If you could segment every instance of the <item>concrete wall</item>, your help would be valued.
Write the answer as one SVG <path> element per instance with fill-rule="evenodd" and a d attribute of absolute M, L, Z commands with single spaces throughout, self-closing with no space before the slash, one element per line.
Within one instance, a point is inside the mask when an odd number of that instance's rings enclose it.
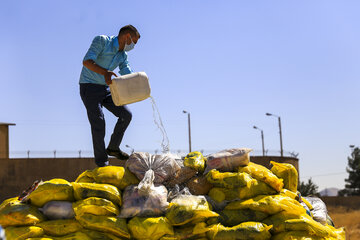
<path fill-rule="evenodd" d="M 92 169 L 96 167 L 93 158 L 22 158 L 20 159 L 0 159 L 0 199 L 1 203 L 5 199 L 17 196 L 22 193 L 22 191 L 28 188 L 36 180 L 49 180 L 55 178 L 61 178 L 70 181 L 75 181 L 75 180 L 79 174 L 88 169 Z M 293 164 L 298 170 L 298 161 L 296 158 L 266 157 L 258 157 L 251 157 L 251 161 L 268 167 L 270 166 L 270 161 L 284 162 Z M 110 159 L 110 164 L 119 166 L 123 166 L 125 162 L 115 159 Z"/>
<path fill-rule="evenodd" d="M 79 174 L 88 169 L 92 169 L 96 167 L 94 159 L 90 158 L 37 158 L 31 159 L 26 158 L 24 159 L 0 159 L 0 202 L 8 198 L 17 196 L 22 193 L 22 191 L 28 188 L 36 180 L 49 180 L 55 178 L 61 178 L 70 181 L 75 181 L 75 180 Z M 110 159 L 110 164 L 115 165 L 124 165 L 124 161 L 114 159 Z"/>

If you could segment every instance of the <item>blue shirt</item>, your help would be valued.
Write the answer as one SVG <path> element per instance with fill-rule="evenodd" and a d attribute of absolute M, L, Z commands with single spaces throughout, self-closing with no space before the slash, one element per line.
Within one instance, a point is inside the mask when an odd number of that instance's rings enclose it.
<path fill-rule="evenodd" d="M 91 59 L 99 66 L 108 70 L 113 71 L 117 67 L 119 67 L 119 73 L 123 76 L 132 72 L 127 60 L 127 53 L 124 51 L 119 51 L 118 37 L 114 36 L 109 36 L 101 35 L 94 38 L 91 45 L 84 58 L 83 61 Z M 79 83 L 91 83 L 103 85 L 106 85 L 104 76 L 93 71 L 83 66 L 80 77 Z"/>

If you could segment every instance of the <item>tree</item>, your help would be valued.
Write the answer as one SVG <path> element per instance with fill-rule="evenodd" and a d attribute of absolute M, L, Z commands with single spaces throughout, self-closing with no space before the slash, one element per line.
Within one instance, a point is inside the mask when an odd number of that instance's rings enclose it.
<path fill-rule="evenodd" d="M 307 183 L 301 181 L 299 187 L 298 186 L 298 191 L 300 192 L 302 196 L 308 196 L 313 195 L 318 196 L 318 186 L 313 182 L 311 178 L 309 178 Z"/>
<path fill-rule="evenodd" d="M 360 151 L 359 147 L 358 147 L 353 148 L 350 158 L 349 156 L 348 159 L 348 165 L 346 169 L 346 170 L 349 174 L 348 178 L 344 179 L 347 184 L 345 184 L 345 189 L 339 191 L 339 195 L 342 196 L 347 196 L 360 195 Z"/>

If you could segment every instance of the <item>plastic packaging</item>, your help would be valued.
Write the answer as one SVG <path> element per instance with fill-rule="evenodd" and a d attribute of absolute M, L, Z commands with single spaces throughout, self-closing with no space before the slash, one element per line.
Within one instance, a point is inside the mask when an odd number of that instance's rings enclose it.
<path fill-rule="evenodd" d="M 126 187 L 133 184 L 138 184 L 139 180 L 127 169 L 123 167 L 115 166 L 108 166 L 104 167 L 99 167 L 92 170 L 88 170 L 79 175 L 75 182 L 82 183 L 80 182 L 87 183 L 93 183 L 93 182 L 105 184 L 110 184 L 115 186 L 122 190 Z"/>
<path fill-rule="evenodd" d="M 154 183 L 162 183 L 168 179 L 173 178 L 180 169 L 180 167 L 176 161 L 175 156 L 171 154 L 153 155 L 149 153 L 145 152 L 136 152 L 131 154 L 129 158 L 126 163 L 126 167 L 133 173 L 134 173 L 140 181 L 144 178 L 146 172 L 150 169 L 154 171 Z"/>
<path fill-rule="evenodd" d="M 115 216 L 119 214 L 119 209 L 115 204 L 108 200 L 103 198 L 92 197 L 72 203 L 72 206 L 76 215 L 80 216 L 87 213 L 95 215 L 110 216 Z"/>
<path fill-rule="evenodd" d="M 84 233 L 92 240 L 122 240 L 125 238 L 120 238 L 115 236 L 115 235 L 109 233 L 103 232 L 92 230 L 86 229 L 84 229 L 80 231 Z"/>
<path fill-rule="evenodd" d="M 247 166 L 250 160 L 249 154 L 252 150 L 253 149 L 245 148 L 235 148 L 233 149 L 229 149 L 221 151 L 220 152 L 209 155 L 205 158 L 207 158 L 205 173 L 209 172 L 212 169 L 216 169 L 220 171 L 229 172 L 233 171 L 237 168 L 241 166 Z"/>
<path fill-rule="evenodd" d="M 119 217 L 124 218 L 128 218 L 136 216 L 143 217 L 155 217 L 163 215 L 165 213 L 168 206 L 167 197 L 168 192 L 166 188 L 162 185 L 152 186 L 146 194 L 142 193 L 136 185 L 131 185 L 133 186 L 128 186 L 125 190 L 123 194 L 123 205 Z"/>
<path fill-rule="evenodd" d="M 235 201 L 228 204 L 225 209 L 229 210 L 244 209 L 251 209 L 256 211 L 260 211 L 272 215 L 278 213 L 282 211 L 285 211 L 299 215 L 306 214 L 306 210 L 301 206 L 299 202 L 289 197 L 281 195 L 259 195 L 259 196 L 247 200 L 239 201 Z"/>
<path fill-rule="evenodd" d="M 249 186 L 254 179 L 247 173 L 229 172 L 225 172 L 223 173 L 218 171 L 214 169 L 213 169 L 207 173 L 206 177 L 208 181 L 212 184 L 217 187 L 224 188 L 230 188 L 245 187 Z"/>
<path fill-rule="evenodd" d="M 212 184 L 208 182 L 205 176 L 196 176 L 194 177 L 188 181 L 186 185 L 190 191 L 191 194 L 196 195 L 207 195 L 213 186 Z"/>
<path fill-rule="evenodd" d="M 264 182 L 270 186 L 278 192 L 280 192 L 284 185 L 282 179 L 280 179 L 275 175 L 268 169 L 265 167 L 255 163 L 249 162 L 248 166 L 243 167 L 239 167 L 238 171 L 240 172 L 244 172 L 250 174 L 250 176 L 260 181 Z"/>
<path fill-rule="evenodd" d="M 67 235 L 56 237 L 45 235 L 43 237 L 29 238 L 25 240 L 94 240 L 91 238 L 86 234 L 80 231 L 73 233 Z"/>
<path fill-rule="evenodd" d="M 212 188 L 209 193 L 209 196 L 213 199 L 218 202 L 221 202 L 225 200 L 231 201 L 236 199 L 243 200 L 255 197 L 259 195 L 266 194 L 266 195 L 275 194 L 276 192 L 275 190 L 265 183 L 254 179 L 250 183 L 248 187 L 243 187 L 230 189 L 224 188 Z"/>
<path fill-rule="evenodd" d="M 85 198 L 94 197 L 105 198 L 120 206 L 121 206 L 121 196 L 120 192 L 115 186 L 107 184 L 85 183 L 72 183 L 74 190 L 74 196 L 76 200 L 87 199 Z"/>
<path fill-rule="evenodd" d="M 38 209 L 43 213 L 45 217 L 51 220 L 67 219 L 71 219 L 74 218 L 75 214 L 72 205 L 72 203 L 67 201 L 49 201 L 41 208 Z"/>
<path fill-rule="evenodd" d="M 180 168 L 179 172 L 178 170 L 174 177 L 170 178 L 165 182 L 163 183 L 166 187 L 171 188 L 175 187 L 175 185 L 179 185 L 187 183 L 187 182 L 197 174 L 197 170 L 194 169 L 189 167 L 184 166 L 184 161 L 181 159 L 175 159 Z"/>
<path fill-rule="evenodd" d="M 112 84 L 110 84 L 110 89 L 113 101 L 116 106 L 120 106 L 137 102 L 141 101 L 150 97 L 150 93 L 151 91 L 149 83 L 148 78 L 145 72 L 137 72 L 117 77 L 112 79 Z"/>
<path fill-rule="evenodd" d="M 274 166 L 270 169 L 277 177 L 283 179 L 284 187 L 285 188 L 291 191 L 296 192 L 297 192 L 298 180 L 298 174 L 296 169 L 292 164 L 284 163 L 280 163 L 272 161 L 269 162 Z"/>
<path fill-rule="evenodd" d="M 241 239 L 264 240 L 271 239 L 271 235 L 269 231 L 272 227 L 259 222 L 245 222 L 238 225 L 231 227 L 226 227 L 220 224 L 210 226 L 207 233 L 207 237 L 212 240 L 237 239 Z"/>
<path fill-rule="evenodd" d="M 31 205 L 27 204 L 19 203 L 20 202 L 12 204 L 8 204 L 0 209 L 0 224 L 2 227 L 15 226 L 33 225 L 40 222 L 44 220 L 44 216 L 41 214 L 37 208 Z"/>
<path fill-rule="evenodd" d="M 43 229 L 46 235 L 47 234 L 53 236 L 62 236 L 76 232 L 81 230 L 82 226 L 74 219 L 69 219 L 65 220 L 59 220 L 45 221 L 35 225 Z"/>
<path fill-rule="evenodd" d="M 5 232 L 5 236 L 7 240 L 20 240 L 29 238 L 34 237 L 39 237 L 43 236 L 44 233 L 42 228 L 35 226 L 27 226 L 23 227 L 10 227 L 6 228 Z"/>
<path fill-rule="evenodd" d="M 302 197 L 306 200 L 311 204 L 313 208 L 311 211 L 312 215 L 313 215 L 313 219 L 322 224 L 325 225 L 327 224 L 327 209 L 325 204 L 320 198 L 314 197 Z"/>
<path fill-rule="evenodd" d="M 135 239 L 144 240 L 152 239 L 153 240 L 157 240 L 161 238 L 163 236 L 167 234 L 173 235 L 174 233 L 173 228 L 168 219 L 164 218 L 166 217 L 147 218 L 133 217 L 128 223 L 128 227 L 131 234 Z"/>
<path fill-rule="evenodd" d="M 219 217 L 219 221 L 221 224 L 225 226 L 230 227 L 240 224 L 240 223 L 252 221 L 256 222 L 260 222 L 269 216 L 265 213 L 260 211 L 256 211 L 249 209 L 243 209 L 241 210 L 224 210 L 219 212 L 220 216 Z"/>
<path fill-rule="evenodd" d="M 84 214 L 80 216 L 76 216 L 76 218 L 84 228 L 105 232 L 113 234 L 118 237 L 121 237 L 130 238 L 130 235 L 127 227 L 126 220 L 121 218 L 106 216 L 98 216 L 90 214 Z"/>
<path fill-rule="evenodd" d="M 53 179 L 39 184 L 37 188 L 32 192 L 30 194 L 27 198 L 27 200 L 30 200 L 31 204 L 37 206 L 37 207 L 41 207 L 46 203 L 50 201 L 72 201 L 74 200 L 73 195 L 73 189 L 71 184 L 67 181 L 63 179 Z"/>
<path fill-rule="evenodd" d="M 206 161 L 201 152 L 199 152 L 195 151 L 195 152 L 188 153 L 184 160 L 184 166 L 189 167 L 199 172 L 203 172 L 205 168 L 205 165 Z"/>
<path fill-rule="evenodd" d="M 268 219 L 263 220 L 265 223 L 274 225 L 272 230 L 274 233 L 278 233 L 286 231 L 304 231 L 312 235 L 322 237 L 336 237 L 336 233 L 335 233 L 329 228 L 324 226 L 320 223 L 312 219 L 309 215 L 305 214 L 298 215 L 296 214 L 290 214 L 285 211 L 272 216 Z"/>
<path fill-rule="evenodd" d="M 180 195 L 172 200 L 167 211 L 166 216 L 172 224 L 172 225 L 177 226 L 183 225 L 190 222 L 193 222 L 199 219 L 206 219 L 212 217 L 216 217 L 219 215 L 216 213 L 211 211 L 208 203 L 205 198 L 206 197 L 201 196 L 187 195 Z"/>

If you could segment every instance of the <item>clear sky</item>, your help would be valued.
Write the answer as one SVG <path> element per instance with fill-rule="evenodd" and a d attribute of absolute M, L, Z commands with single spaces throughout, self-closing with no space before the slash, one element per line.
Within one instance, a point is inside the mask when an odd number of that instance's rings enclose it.
<path fill-rule="evenodd" d="M 261 143 L 260 132 L 251 127 L 255 125 L 264 130 L 266 150 L 279 151 L 279 139 L 277 118 L 265 116 L 266 111 L 281 116 L 284 150 L 299 153 L 301 179 L 306 180 L 311 176 L 320 189 L 327 187 L 343 188 L 350 143 L 359 146 L 360 127 L 359 123 L 360 29 L 359 1 L 312 0 L 296 1 L 189 1 L 103 1 L 77 0 L 47 1 L 43 0 L 25 1 L 1 1 L 0 14 L 0 67 L 1 71 L 0 104 L 1 109 L 0 122 L 12 122 L 18 124 L 10 129 L 10 151 L 75 151 L 92 149 L 90 129 L 85 110 L 80 98 L 78 82 L 84 56 L 93 38 L 99 34 L 116 35 L 122 25 L 133 24 L 141 32 L 141 38 L 135 48 L 129 54 L 129 61 L 134 71 L 145 71 L 149 76 L 151 87 L 169 137 L 171 151 L 188 149 L 187 119 L 182 110 L 191 112 L 193 150 L 215 151 L 233 147 L 248 147 L 257 150 L 253 154 L 261 154 Z M 151 102 L 148 100 L 129 105 L 133 113 L 133 120 L 124 138 L 123 145 L 127 144 L 138 150 L 153 151 L 160 148 L 161 136 L 153 121 Z M 107 131 L 106 142 L 117 119 L 106 111 Z"/>

